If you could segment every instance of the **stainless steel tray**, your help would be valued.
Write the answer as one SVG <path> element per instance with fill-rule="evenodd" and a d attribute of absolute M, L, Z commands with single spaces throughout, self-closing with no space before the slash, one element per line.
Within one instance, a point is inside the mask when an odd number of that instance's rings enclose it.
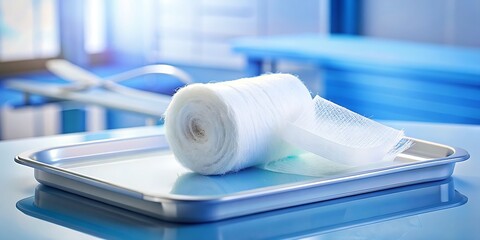
<path fill-rule="evenodd" d="M 273 172 L 257 168 L 251 168 L 235 173 L 218 176 L 203 176 L 188 171 L 176 162 L 163 135 L 117 140 L 99 141 L 26 152 L 15 157 L 15 162 L 35 168 L 35 178 L 41 183 L 120 207 L 164 220 L 182 222 L 200 222 L 213 221 L 337 198 L 406 185 L 448 178 L 453 172 L 455 163 L 468 159 L 469 155 L 465 150 L 415 139 L 414 146 L 396 158 L 394 162 L 349 169 L 344 171 L 321 177 L 313 177 Z"/>
<path fill-rule="evenodd" d="M 101 238 L 112 239 L 190 239 L 194 238 L 211 239 L 235 239 L 241 236 L 245 239 L 292 239 L 303 238 L 340 230 L 376 223 L 380 224 L 384 221 L 389 221 L 388 226 L 395 225 L 395 232 L 389 227 L 384 228 L 373 225 L 375 235 L 369 234 L 363 238 L 395 239 L 418 226 L 415 215 L 459 206 L 467 202 L 467 198 L 455 190 L 453 178 L 444 180 L 412 185 L 309 204 L 214 222 L 198 224 L 187 224 L 166 222 L 66 192 L 45 186 L 41 184 L 35 189 L 35 196 L 23 199 L 17 202 L 17 208 L 27 215 L 57 224 Z M 352 237 L 351 232 L 347 232 L 345 236 Z M 365 233 L 365 226 L 361 232 Z"/>

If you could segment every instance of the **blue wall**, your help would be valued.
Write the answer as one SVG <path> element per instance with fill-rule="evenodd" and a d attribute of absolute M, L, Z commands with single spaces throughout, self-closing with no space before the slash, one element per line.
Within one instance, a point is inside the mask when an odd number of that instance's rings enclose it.
<path fill-rule="evenodd" d="M 480 1 L 476 0 L 424 0 L 420 1 L 416 0 L 364 0 L 362 8 L 361 33 L 367 36 L 397 39 L 432 43 L 445 44 L 469 47 L 480 47 Z"/>

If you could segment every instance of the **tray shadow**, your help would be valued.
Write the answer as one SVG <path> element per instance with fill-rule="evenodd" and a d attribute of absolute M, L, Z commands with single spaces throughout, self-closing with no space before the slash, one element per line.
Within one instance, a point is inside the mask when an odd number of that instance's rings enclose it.
<path fill-rule="evenodd" d="M 248 239 L 269 238 L 293 238 L 313 236 L 328 232 L 417 215 L 428 212 L 460 206 L 467 202 L 467 197 L 455 190 L 452 177 L 444 180 L 412 185 L 380 191 L 309 204 L 230 219 L 215 222 L 196 224 L 184 224 L 163 221 L 53 188 L 41 184 L 37 186 L 34 196 L 18 201 L 16 206 L 22 212 L 30 216 L 102 238 L 152 238 L 175 239 L 180 238 L 227 239 L 240 237 Z"/>

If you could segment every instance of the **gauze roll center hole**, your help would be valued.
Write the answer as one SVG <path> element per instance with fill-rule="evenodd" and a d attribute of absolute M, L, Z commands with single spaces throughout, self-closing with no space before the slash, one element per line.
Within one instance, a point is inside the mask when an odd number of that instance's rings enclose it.
<path fill-rule="evenodd" d="M 195 118 L 191 120 L 189 126 L 189 132 L 192 138 L 197 142 L 205 142 L 208 140 L 205 129 L 203 127 L 200 119 L 195 119 Z"/>

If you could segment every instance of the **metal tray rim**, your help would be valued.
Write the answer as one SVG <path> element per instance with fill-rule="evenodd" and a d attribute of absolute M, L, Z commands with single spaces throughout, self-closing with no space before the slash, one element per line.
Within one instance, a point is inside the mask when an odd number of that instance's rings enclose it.
<path fill-rule="evenodd" d="M 318 179 L 307 180 L 299 182 L 286 184 L 280 186 L 273 186 L 239 192 L 225 196 L 188 196 L 172 194 L 166 195 L 144 193 L 95 178 L 76 173 L 67 169 L 41 162 L 36 160 L 32 157 L 35 153 L 61 148 L 66 148 L 74 146 L 84 146 L 107 142 L 118 141 L 129 141 L 137 139 L 139 140 L 147 138 L 157 137 L 162 135 L 151 135 L 153 136 L 113 139 L 101 140 L 60 146 L 26 151 L 20 154 L 15 157 L 15 162 L 34 168 L 36 170 L 43 171 L 80 181 L 87 184 L 101 187 L 101 188 L 125 194 L 151 202 L 197 202 L 210 203 L 231 201 L 260 196 L 268 195 L 297 190 L 312 188 L 335 183 L 339 183 L 349 181 L 410 170 L 464 161 L 468 159 L 469 155 L 467 151 L 461 148 L 444 145 L 427 141 L 411 138 L 413 141 L 437 145 L 450 149 L 453 153 L 446 157 L 411 163 L 391 168 L 386 167 L 354 174 L 350 173 L 337 175 L 330 177 Z"/>

